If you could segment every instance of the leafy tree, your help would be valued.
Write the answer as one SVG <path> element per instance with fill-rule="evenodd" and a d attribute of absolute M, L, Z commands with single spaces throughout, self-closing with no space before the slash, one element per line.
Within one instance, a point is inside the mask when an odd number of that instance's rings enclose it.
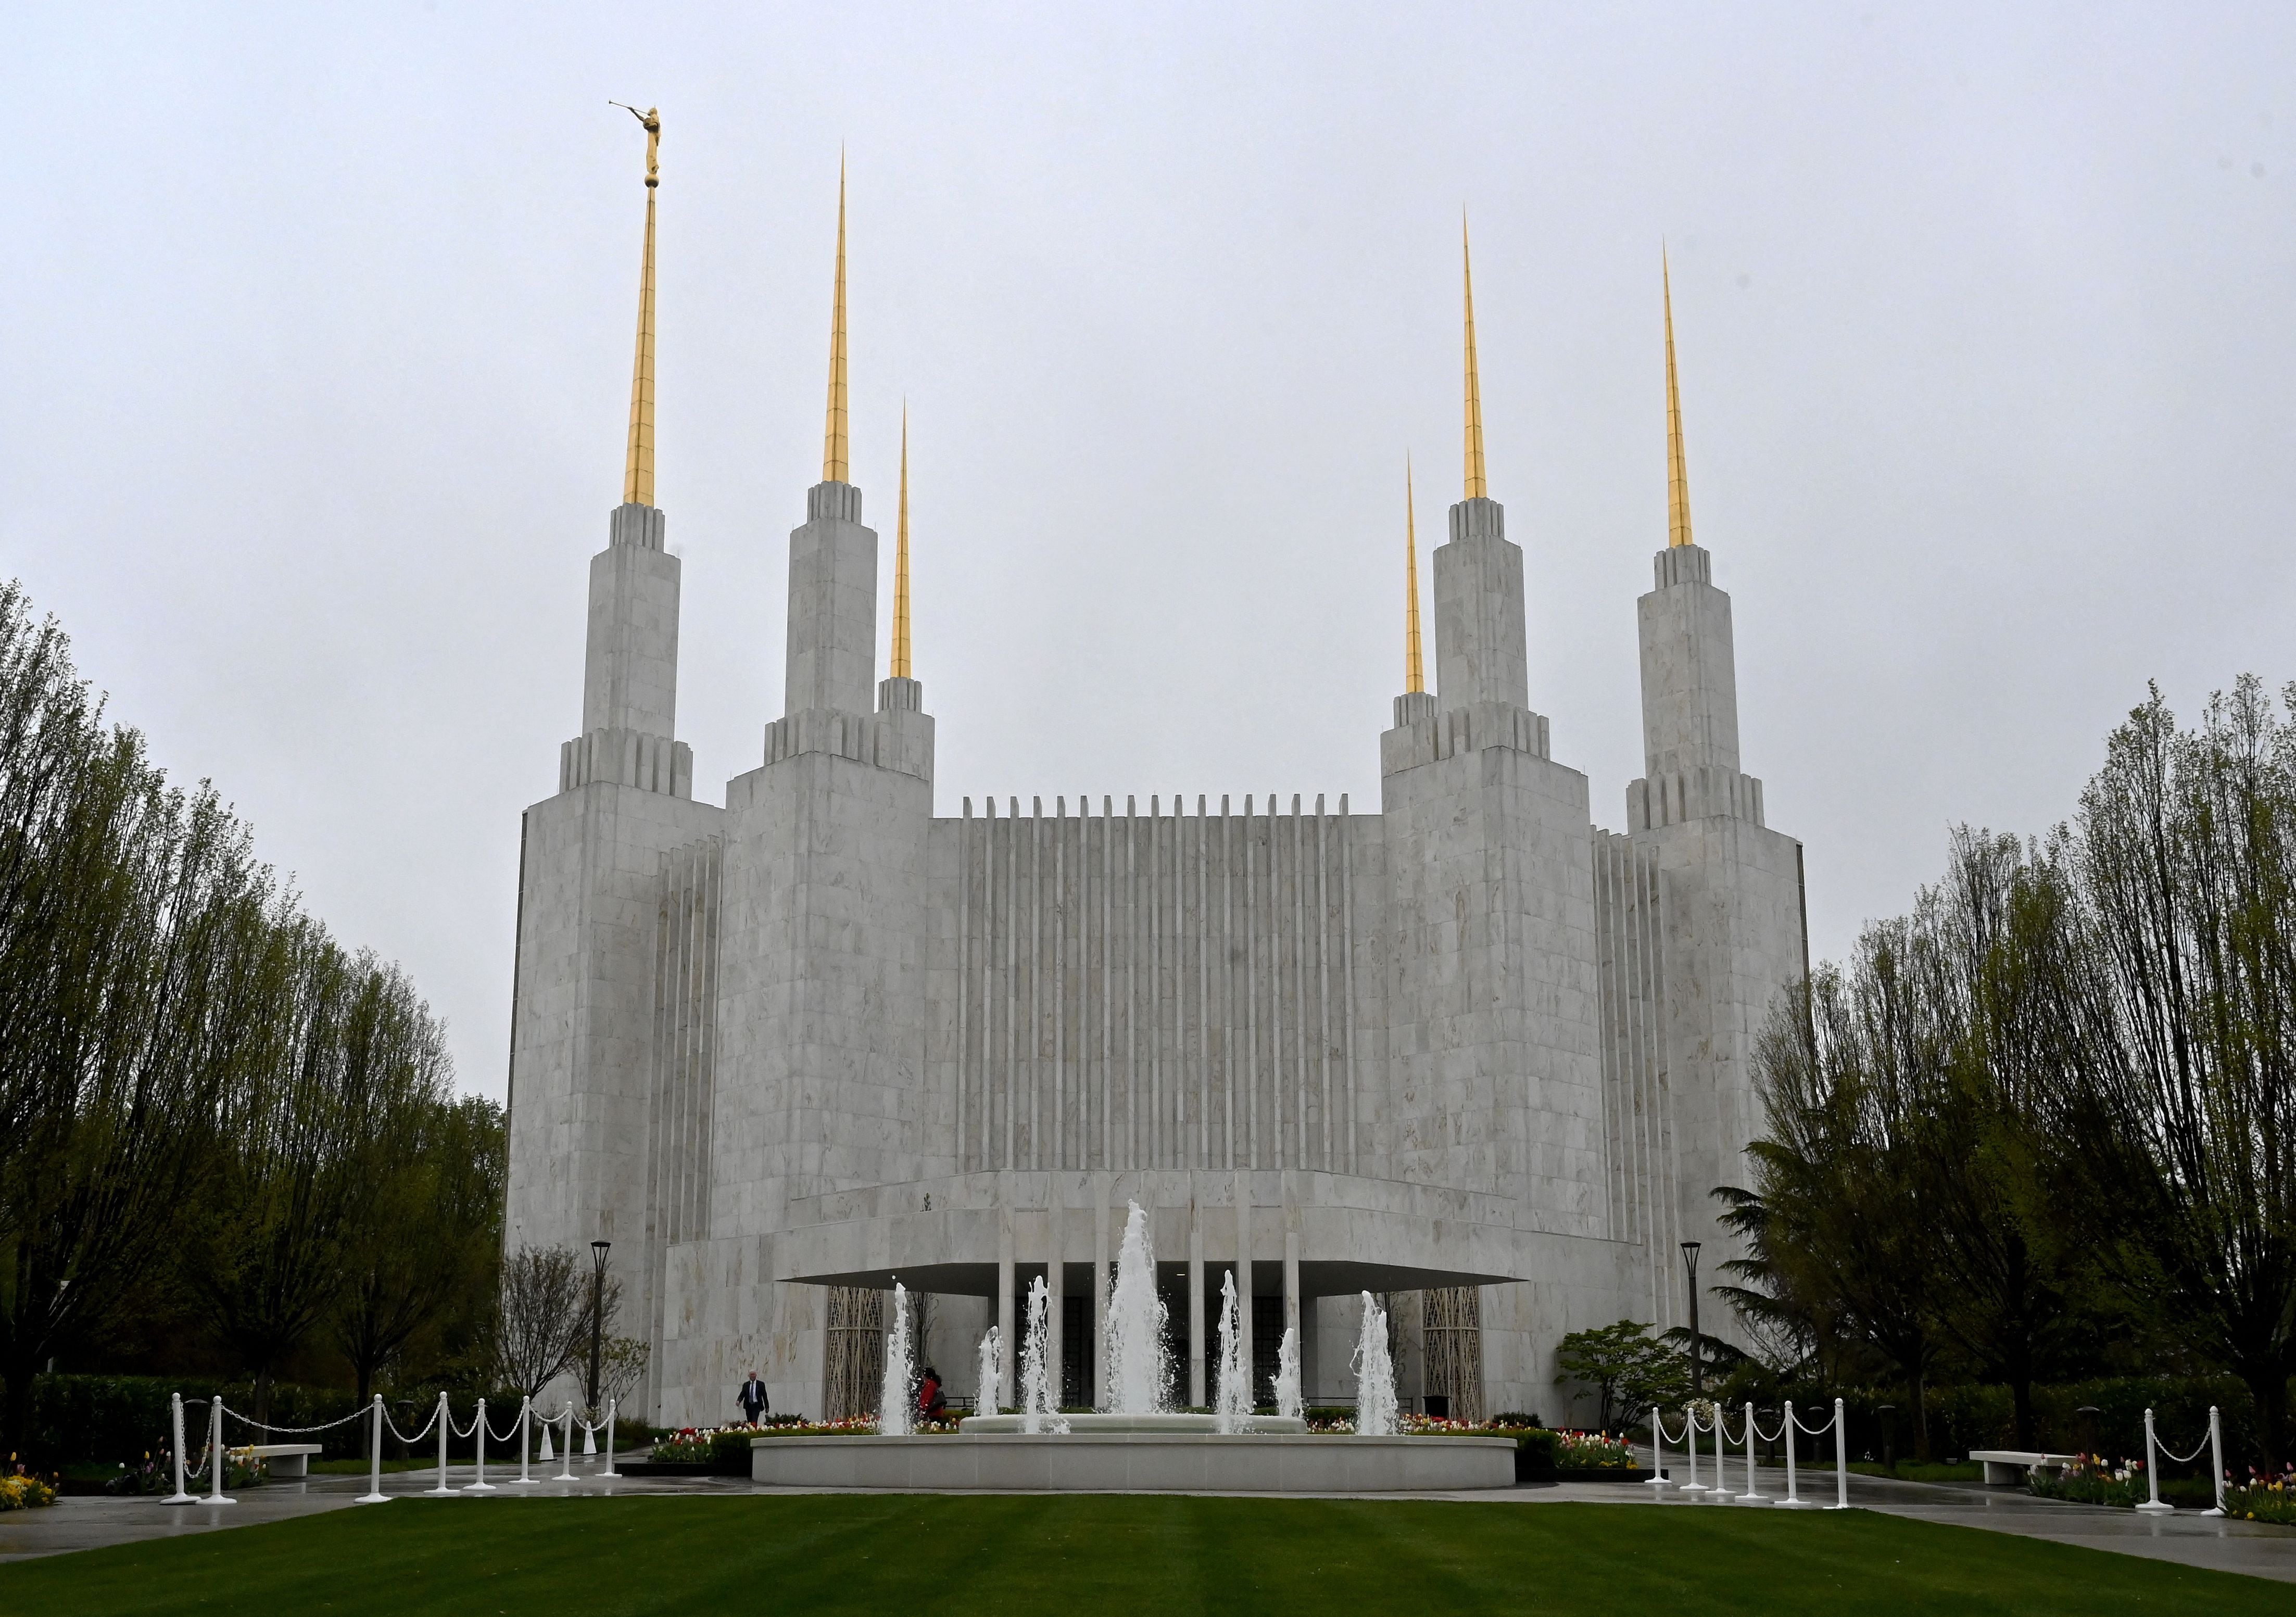
<path fill-rule="evenodd" d="M 478 1097 L 450 1103 L 425 1094 L 393 1110 L 365 1143 L 367 1199 L 352 1219 L 343 1242 L 344 1288 L 332 1323 L 333 1340 L 355 1369 L 359 1399 L 365 1402 L 382 1367 L 397 1359 L 414 1339 L 472 1297 L 493 1292 L 505 1169 L 504 1120 L 500 1107 Z M 443 1047 L 435 1047 L 423 1056 L 443 1066 Z"/>
<path fill-rule="evenodd" d="M 1650 1326 L 1623 1318 L 1611 1326 L 1582 1330 L 1567 1334 L 1558 1348 L 1556 1384 L 1580 1383 L 1593 1389 L 1597 1398 L 1599 1428 L 1610 1430 L 1614 1411 L 1631 1417 L 1654 1407 L 1666 1408 L 1679 1403 L 1689 1391 L 1688 1364 L 1676 1346 L 1649 1335 Z"/>
<path fill-rule="evenodd" d="M 0 1377 L 6 1381 L 5 1432 L 20 1443 L 27 1432 L 31 1377 L 60 1347 L 92 1328 L 165 1251 L 178 1206 L 199 1177 L 210 1101 L 234 1071 L 238 1031 L 219 1008 L 240 977 L 250 938 L 262 932 L 268 890 L 241 829 L 209 791 L 169 791 L 134 731 L 103 729 L 53 630 L 32 630 L 13 587 L 0 593 L 0 802 L 12 817 L 0 827 L 0 1108 L 12 1120 L 0 1133 Z"/>
<path fill-rule="evenodd" d="M 2110 737 L 2106 765 L 2083 795 L 2072 850 L 2087 900 L 2087 961 L 2080 1039 L 2051 1111 L 2092 1207 L 2112 1210 L 2117 1239 L 2099 1245 L 2098 1257 L 2122 1287 L 2154 1297 L 2187 1342 L 2247 1383 L 2255 1399 L 2268 1463 L 2290 1454 L 2289 1377 L 2296 1371 L 2296 686 L 2283 697 L 2292 717 L 2280 719 L 2252 677 L 2210 702 L 2198 732 L 2180 734 L 2158 692 Z"/>

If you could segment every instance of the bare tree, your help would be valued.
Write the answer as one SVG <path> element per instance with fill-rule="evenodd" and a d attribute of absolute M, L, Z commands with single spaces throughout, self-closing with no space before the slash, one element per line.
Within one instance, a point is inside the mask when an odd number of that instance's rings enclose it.
<path fill-rule="evenodd" d="M 551 1382 L 571 1367 L 588 1342 L 592 1296 L 591 1276 L 571 1247 L 523 1247 L 503 1263 L 490 1344 L 494 1381 L 530 1398 L 538 1396 Z M 606 1317 L 610 1323 L 619 1308 L 619 1283 L 610 1274 L 606 1282 Z"/>

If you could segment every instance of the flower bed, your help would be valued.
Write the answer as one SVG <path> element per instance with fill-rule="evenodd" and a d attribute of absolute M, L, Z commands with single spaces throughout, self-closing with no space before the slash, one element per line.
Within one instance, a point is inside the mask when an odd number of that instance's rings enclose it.
<path fill-rule="evenodd" d="M 35 1475 L 19 1474 L 0 1477 L 0 1512 L 47 1506 L 54 1503 L 55 1490 L 52 1485 Z"/>
<path fill-rule="evenodd" d="M 1556 1442 L 1555 1463 L 1559 1470 L 1631 1470 L 1638 1464 L 1630 1443 L 1624 1437 L 1614 1437 L 1607 1433 L 1558 1430 L 1554 1435 Z"/>
<path fill-rule="evenodd" d="M 2116 1467 L 2095 1455 L 2079 1455 L 2061 1474 L 2048 1475 L 2036 1470 L 2030 1474 L 2029 1488 L 2035 1496 L 2112 1506 L 2132 1507 L 2150 1496 L 2141 1462 L 2125 1461 Z"/>
<path fill-rule="evenodd" d="M 2224 1495 L 2226 1515 L 2240 1519 L 2296 1525 L 2296 1471 L 2288 1475 L 2271 1479 L 2257 1476 L 2249 1485 L 2227 1488 Z"/>

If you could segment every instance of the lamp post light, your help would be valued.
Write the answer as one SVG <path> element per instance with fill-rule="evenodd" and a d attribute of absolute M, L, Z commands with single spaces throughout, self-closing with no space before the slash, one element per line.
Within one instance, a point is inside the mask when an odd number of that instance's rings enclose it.
<path fill-rule="evenodd" d="M 1700 1334 L 1697 1267 L 1702 1244 L 1695 1240 L 1680 1243 L 1688 1274 L 1692 1394 L 1694 1399 L 1702 1395 L 1702 1340 Z"/>
<path fill-rule="evenodd" d="M 594 1258 L 593 1327 L 588 1367 L 588 1393 L 589 1418 L 594 1421 L 599 1409 L 603 1318 L 603 1285 L 611 1243 L 602 1239 L 591 1243 Z"/>

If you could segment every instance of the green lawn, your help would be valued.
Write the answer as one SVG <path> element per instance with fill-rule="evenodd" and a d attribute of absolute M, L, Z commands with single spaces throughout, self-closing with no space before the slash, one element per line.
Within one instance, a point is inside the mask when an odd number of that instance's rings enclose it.
<path fill-rule="evenodd" d="M 1893 1470 L 1876 1462 L 1849 1462 L 1846 1468 L 1852 1473 L 1875 1477 L 1890 1477 L 1932 1483 L 1981 1482 L 1985 1474 L 1982 1463 L 1918 1462 L 1901 1458 Z"/>
<path fill-rule="evenodd" d="M 1381 1502 L 1142 1497 L 799 1496 L 461 1501 L 403 1500 L 266 1525 L 0 1566 L 0 1611 L 146 1614 L 223 1611 L 343 1613 L 1058 1613 L 1063 1617 L 1201 1612 L 1313 1614 L 1358 1613 L 2083 1613 L 2100 1609 L 2286 1615 L 2287 1585 L 1857 1511 L 1836 1514 L 1568 1504 Z"/>

